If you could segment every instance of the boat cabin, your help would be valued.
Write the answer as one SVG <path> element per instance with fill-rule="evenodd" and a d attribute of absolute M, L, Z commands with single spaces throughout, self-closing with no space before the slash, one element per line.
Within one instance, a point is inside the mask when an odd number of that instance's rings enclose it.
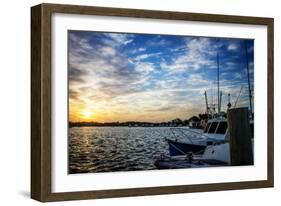
<path fill-rule="evenodd" d="M 227 132 L 227 121 L 224 119 L 219 119 L 217 120 L 212 120 L 208 121 L 208 122 L 205 128 L 204 129 L 203 133 L 210 134 L 221 134 L 225 135 Z"/>

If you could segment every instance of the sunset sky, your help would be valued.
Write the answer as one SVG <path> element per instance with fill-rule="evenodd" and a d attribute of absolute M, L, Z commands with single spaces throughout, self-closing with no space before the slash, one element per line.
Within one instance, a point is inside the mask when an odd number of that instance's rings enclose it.
<path fill-rule="evenodd" d="M 245 40 L 237 39 L 211 38 L 180 36 L 137 34 L 128 34 L 80 31 L 68 31 L 69 57 L 68 67 L 69 85 L 69 121 L 121 122 L 128 121 L 147 121 L 154 122 L 169 121 L 176 118 L 187 119 L 193 115 L 205 112 L 205 104 L 204 91 L 207 91 L 209 102 L 217 103 L 216 83 L 217 79 L 217 54 L 219 54 L 220 74 L 220 84 L 223 95 L 222 100 L 222 110 L 225 111 L 228 101 L 227 94 L 231 93 L 231 102 L 233 106 L 240 89 L 244 85 L 238 106 L 249 106 L 247 80 L 245 46 Z M 254 40 L 247 40 L 252 90 L 254 75 L 253 68 L 253 50 Z"/>

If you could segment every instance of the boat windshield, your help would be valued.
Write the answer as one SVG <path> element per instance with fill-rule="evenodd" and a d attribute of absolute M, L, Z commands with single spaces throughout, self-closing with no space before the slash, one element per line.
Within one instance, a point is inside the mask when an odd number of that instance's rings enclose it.
<path fill-rule="evenodd" d="M 221 121 L 216 132 L 218 134 L 225 134 L 227 129 L 227 122 Z"/>
<path fill-rule="evenodd" d="M 209 129 L 208 133 L 211 134 L 215 133 L 216 129 L 218 125 L 218 122 L 212 122 L 212 123 Z"/>
<path fill-rule="evenodd" d="M 204 133 L 207 133 L 211 125 L 211 123 L 207 123 L 207 124 L 204 130 Z"/>

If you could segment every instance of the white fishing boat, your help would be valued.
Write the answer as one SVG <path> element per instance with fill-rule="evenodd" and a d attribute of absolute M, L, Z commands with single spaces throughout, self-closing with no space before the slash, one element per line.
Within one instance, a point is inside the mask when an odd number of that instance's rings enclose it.
<path fill-rule="evenodd" d="M 222 166 L 226 166 L 230 165 L 230 162 L 229 143 L 227 142 L 207 146 L 203 153 L 204 154 L 194 154 L 190 152 L 189 154 L 185 155 L 175 156 L 177 157 L 163 155 L 156 159 L 154 163 L 157 168 L 160 169 L 173 169 L 188 168 L 207 167 Z"/>
<path fill-rule="evenodd" d="M 170 156 L 174 156 L 185 155 L 191 152 L 194 154 L 203 154 L 203 153 L 208 145 L 212 145 L 225 142 L 227 141 L 227 123 L 226 119 L 222 117 L 220 117 L 209 120 L 203 130 L 186 128 L 170 128 L 173 138 L 165 138 L 168 143 Z"/>

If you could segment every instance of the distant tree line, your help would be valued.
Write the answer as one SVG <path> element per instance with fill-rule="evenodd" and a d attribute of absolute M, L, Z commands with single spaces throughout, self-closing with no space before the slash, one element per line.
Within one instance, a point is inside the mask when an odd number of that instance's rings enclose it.
<path fill-rule="evenodd" d="M 181 126 L 187 126 L 188 124 L 188 122 L 180 120 L 181 119 L 177 119 L 167 122 L 161 122 L 157 123 L 151 122 L 136 121 L 118 122 L 108 122 L 104 123 L 98 122 L 69 122 L 69 126 L 72 127 L 94 126 L 97 127 L 137 127 L 162 127 Z"/>
<path fill-rule="evenodd" d="M 117 122 L 108 122 L 104 123 L 91 121 L 92 122 L 84 122 L 86 121 L 78 122 L 69 122 L 69 127 L 89 127 L 93 126 L 98 127 L 144 127 L 172 127 L 189 126 L 190 121 L 191 122 L 200 122 L 201 120 L 205 120 L 209 118 L 211 118 L 206 114 L 200 114 L 197 116 L 192 116 L 191 118 L 184 120 L 179 119 L 181 118 L 177 118 L 167 122 L 161 122 L 157 123 L 151 122 L 137 121 Z"/>

